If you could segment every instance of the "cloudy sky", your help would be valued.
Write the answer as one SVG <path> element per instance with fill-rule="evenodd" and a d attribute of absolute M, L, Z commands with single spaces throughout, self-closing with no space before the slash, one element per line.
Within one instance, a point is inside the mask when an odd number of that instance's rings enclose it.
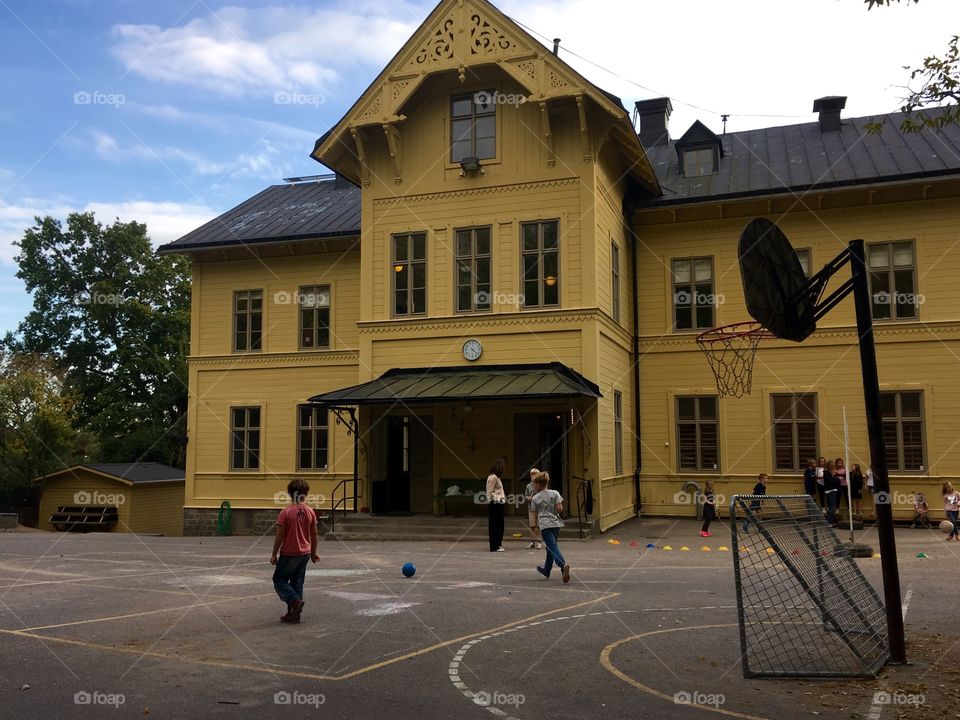
<path fill-rule="evenodd" d="M 218 3 L 214 0 L 0 0 L 0 298 L 0 333 L 15 328 L 30 303 L 16 275 L 14 242 L 39 214 L 62 217 L 74 210 L 93 210 L 105 223 L 117 218 L 146 222 L 154 243 L 169 242 L 284 177 L 324 171 L 307 156 L 315 139 L 340 117 L 432 9 L 435 2 L 376 0 L 318 0 L 271 5 L 262 0 Z M 677 137 L 697 118 L 720 131 L 720 113 L 730 113 L 729 130 L 812 121 L 812 99 L 828 94 L 849 95 L 846 116 L 872 115 L 897 110 L 908 77 L 904 67 L 944 48 L 950 36 L 960 31 L 960 2 L 936 0 L 868 12 L 862 0 L 632 0 L 500 0 L 501 9 L 539 35 L 563 38 L 563 57 L 594 82 L 630 102 L 668 94 L 676 107 L 670 126 Z M 278 103 L 292 92 L 310 101 L 297 105 Z"/>

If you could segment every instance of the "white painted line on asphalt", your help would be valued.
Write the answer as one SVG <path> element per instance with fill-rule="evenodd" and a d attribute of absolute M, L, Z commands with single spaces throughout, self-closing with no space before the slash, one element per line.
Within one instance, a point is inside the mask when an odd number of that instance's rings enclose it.
<path fill-rule="evenodd" d="M 867 716 L 867 720 L 880 720 L 883 707 L 889 699 L 890 695 L 886 691 L 886 682 L 882 680 L 874 697 L 874 701 Z M 905 621 L 914 590 L 909 588 L 902 602 L 902 619 Z"/>
<path fill-rule="evenodd" d="M 562 620 L 569 620 L 593 616 L 635 613 L 643 610 L 632 610 L 596 612 L 564 616 L 540 621 L 536 621 L 513 627 L 472 640 L 461 646 L 448 667 L 448 676 L 453 686 L 467 698 L 490 713 L 504 720 L 520 720 L 499 708 L 490 705 L 497 697 L 497 693 L 491 693 L 487 691 L 472 692 L 459 675 L 459 669 L 467 652 L 474 646 L 485 640 L 503 636 L 511 632 L 532 628 L 547 623 Z M 663 610 L 648 608 L 647 610 Z"/>

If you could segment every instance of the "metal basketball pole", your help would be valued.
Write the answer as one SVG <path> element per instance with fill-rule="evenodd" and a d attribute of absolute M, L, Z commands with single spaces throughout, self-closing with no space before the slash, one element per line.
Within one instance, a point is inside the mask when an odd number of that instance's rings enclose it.
<path fill-rule="evenodd" d="M 865 256 L 865 244 L 862 239 L 852 241 L 849 245 L 852 269 L 853 287 L 863 380 L 866 418 L 876 494 L 883 493 L 888 501 L 875 505 L 880 549 L 890 653 L 892 662 L 906 663 L 905 636 L 893 519 L 886 450 L 883 432 L 879 382 L 868 275 Z"/>

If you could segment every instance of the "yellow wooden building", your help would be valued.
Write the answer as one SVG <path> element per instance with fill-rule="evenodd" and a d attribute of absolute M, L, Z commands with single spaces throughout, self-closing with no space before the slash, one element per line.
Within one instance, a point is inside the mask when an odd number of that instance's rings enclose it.
<path fill-rule="evenodd" d="M 762 214 L 781 222 L 811 270 L 834 256 L 847 239 L 868 238 L 875 276 L 894 296 L 879 332 L 881 372 L 903 470 L 894 487 L 927 489 L 957 471 L 951 453 L 957 325 L 950 300 L 959 156 L 956 135 L 944 134 L 955 155 L 918 145 L 889 126 L 878 136 L 864 137 L 862 123 L 842 124 L 836 98 L 826 98 L 820 122 L 720 138 L 698 122 L 675 143 L 668 134 L 669 100 L 638 102 L 639 130 L 620 100 L 591 83 L 485 0 L 444 0 L 336 125 L 318 140 L 312 154 L 337 176 L 275 185 L 160 251 L 189 254 L 193 264 L 189 433 L 184 510 L 185 533 L 205 532 L 223 500 L 231 502 L 236 529 L 269 527 L 290 477 L 306 477 L 319 505 L 394 512 L 476 511 L 472 496 L 493 457 L 506 456 L 508 492 L 516 492 L 529 466 L 547 467 L 573 507 L 589 483 L 602 529 L 643 513 L 694 514 L 678 495 L 686 482 L 715 478 L 723 495 L 749 488 L 757 471 L 770 471 L 776 491 L 799 488 L 798 463 L 805 453 L 842 455 L 836 424 L 847 406 L 854 445 L 862 459 L 865 446 L 851 309 L 836 310 L 822 330 L 802 347 L 770 342 L 760 353 L 753 397 L 721 401 L 693 338 L 700 329 L 747 318 L 740 293 L 735 241 L 747 219 Z M 920 289 L 926 302 L 909 318 L 899 296 Z M 918 390 L 922 425 L 915 425 Z"/>

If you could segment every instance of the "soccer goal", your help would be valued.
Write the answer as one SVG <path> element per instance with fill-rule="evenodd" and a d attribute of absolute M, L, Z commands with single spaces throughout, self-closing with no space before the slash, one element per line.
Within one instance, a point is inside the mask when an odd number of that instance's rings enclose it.
<path fill-rule="evenodd" d="M 743 671 L 744 677 L 791 677 L 874 678 L 890 659 L 884 604 L 811 498 L 805 495 L 737 495 L 731 501 L 731 527 Z"/>

